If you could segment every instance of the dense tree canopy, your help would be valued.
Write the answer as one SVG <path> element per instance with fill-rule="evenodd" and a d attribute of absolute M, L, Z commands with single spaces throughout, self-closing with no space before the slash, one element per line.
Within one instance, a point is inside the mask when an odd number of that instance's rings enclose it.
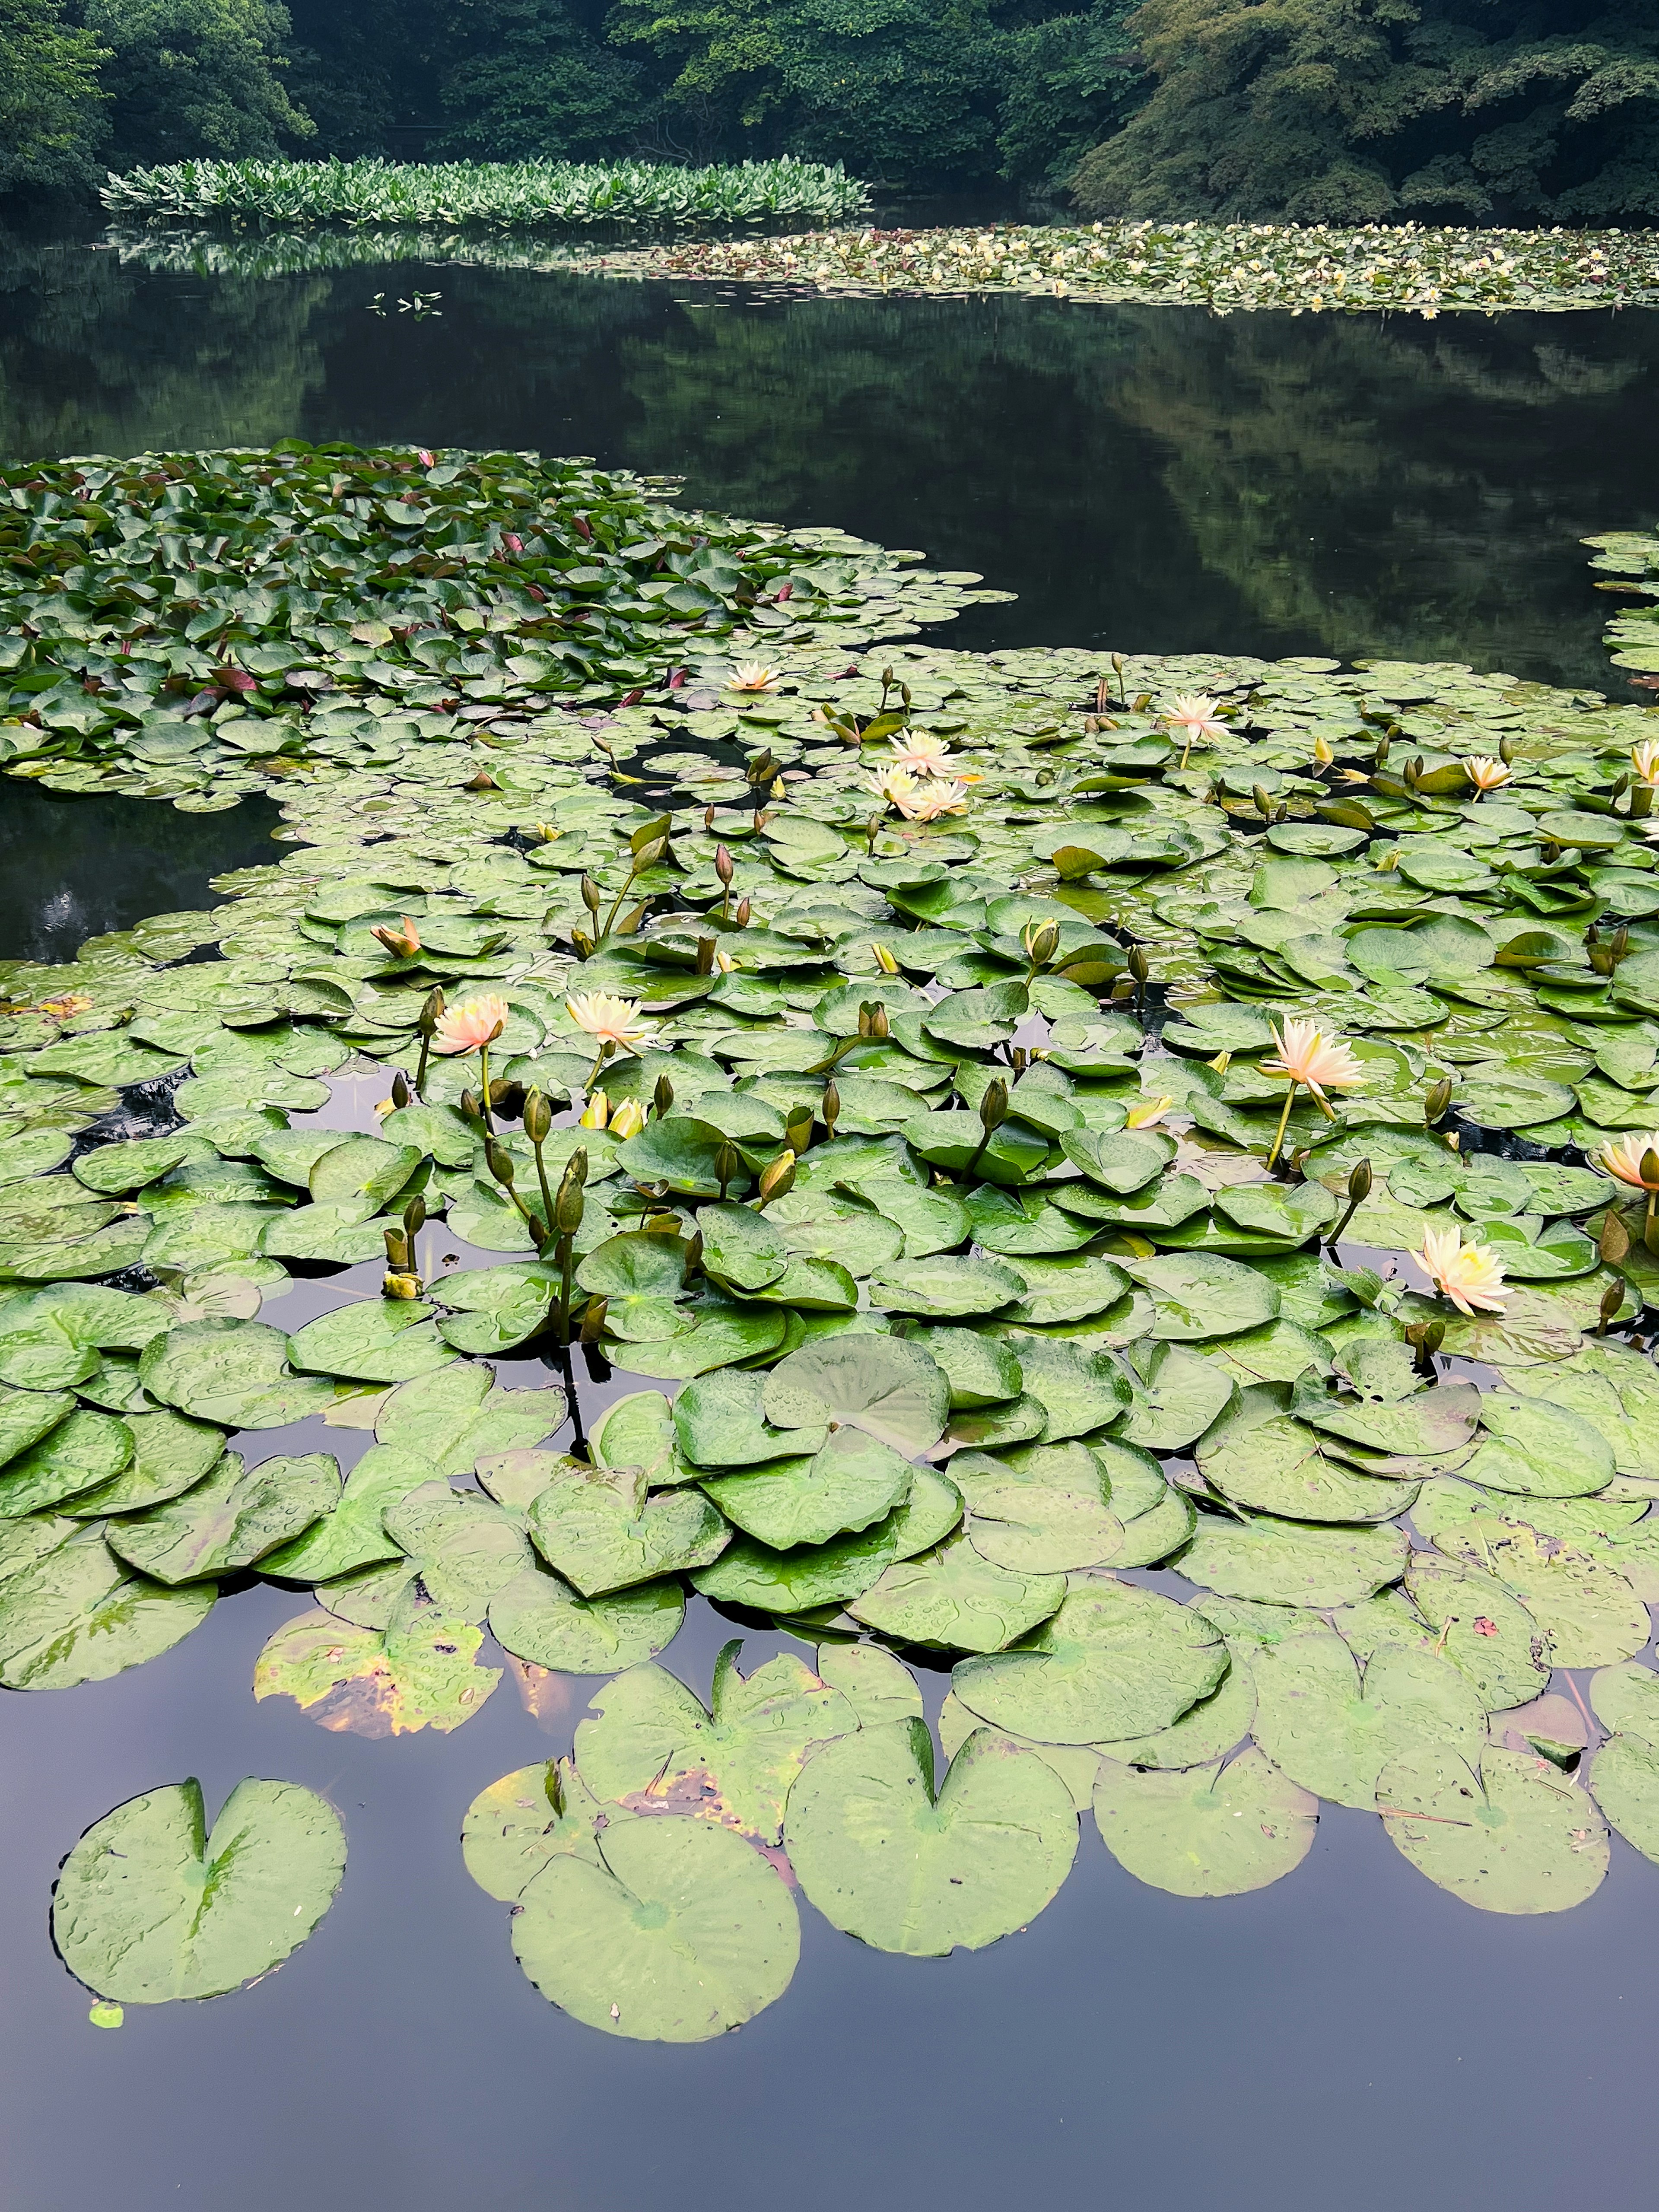
<path fill-rule="evenodd" d="M 1419 216 L 1578 222 L 1650 221 L 1659 215 L 1659 8 L 1653 1 L 1514 0 L 1146 0 L 1132 25 L 1157 88 L 1127 127 L 1089 154 L 1076 175 L 1079 199 L 1091 213 L 1352 222 Z"/>

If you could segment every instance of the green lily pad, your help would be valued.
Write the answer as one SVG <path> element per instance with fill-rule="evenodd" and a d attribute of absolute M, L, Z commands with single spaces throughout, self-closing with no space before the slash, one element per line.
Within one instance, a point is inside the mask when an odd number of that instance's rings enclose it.
<path fill-rule="evenodd" d="M 562 1425 L 567 1411 L 566 1394 L 554 1386 L 517 1391 L 492 1388 L 493 1376 L 488 1366 L 453 1363 L 410 1380 L 392 1391 L 380 1406 L 374 1425 L 377 1442 L 422 1455 L 437 1473 L 448 1476 L 469 1474 L 487 1455 L 537 1445 Z"/>
<path fill-rule="evenodd" d="M 957 1753 L 935 1797 L 931 1741 L 923 1723 L 913 1721 L 865 1729 L 824 1748 L 810 1762 L 791 1791 L 785 1822 L 785 1847 L 805 1893 L 830 1922 L 875 1948 L 916 1956 L 944 1956 L 958 1946 L 976 1950 L 1029 1923 L 1060 1889 L 1076 1853 L 1077 1818 L 1066 1785 L 1042 1759 L 989 1730 L 977 1729 Z"/>
<path fill-rule="evenodd" d="M 329 1582 L 382 1560 L 398 1558 L 400 1547 L 386 1533 L 385 1510 L 437 1475 L 433 1461 L 398 1446 L 377 1443 L 369 1448 L 349 1471 L 333 1504 L 303 1533 L 265 1555 L 261 1563 L 264 1573 L 300 1583 Z"/>
<path fill-rule="evenodd" d="M 380 1382 L 401 1382 L 446 1363 L 453 1356 L 437 1332 L 432 1305 L 422 1302 L 379 1298 L 338 1308 L 303 1326 L 289 1339 L 289 1362 L 298 1370 Z"/>
<path fill-rule="evenodd" d="M 0 1519 L 15 1518 L 58 1504 L 113 1481 L 131 1463 L 135 1443 L 133 1432 L 125 1419 L 107 1413 L 80 1410 L 57 1424 L 37 1443 L 11 1458 L 0 1471 Z"/>
<path fill-rule="evenodd" d="M 209 1835 L 200 1785 L 194 1778 L 130 1800 L 88 1829 L 64 1863 L 52 1898 L 52 1941 L 70 1972 L 88 1987 L 126 2004 L 148 2004 L 221 1995 L 269 1973 L 303 1943 L 326 1914 L 343 1876 L 347 1844 L 339 1815 L 320 1796 L 294 1783 L 246 1779 L 233 1789 Z"/>
<path fill-rule="evenodd" d="M 288 1362 L 289 1338 L 279 1329 L 250 1321 L 209 1319 L 184 1324 L 151 1340 L 139 1357 L 139 1379 L 151 1395 L 190 1416 L 237 1430 L 276 1427 L 322 1411 L 334 1401 L 333 1382 L 294 1372 Z"/>
<path fill-rule="evenodd" d="M 514 1954 L 526 1976 L 545 1997 L 587 2026 L 634 2039 L 682 2043 L 702 2042 L 752 2020 L 787 1989 L 799 1957 L 799 1923 L 793 1902 L 781 1879 L 740 1837 L 706 1821 L 677 1819 L 613 1820 L 597 1838 L 598 1863 L 573 1853 L 553 1856 L 522 1890 L 511 1928 Z"/>
<path fill-rule="evenodd" d="M 592 1600 L 584 1599 L 561 1577 L 543 1568 L 532 1566 L 495 1591 L 489 1603 L 488 1625 L 502 1648 L 526 1662 L 571 1674 L 609 1674 L 653 1657 L 673 1641 L 684 1620 L 684 1595 L 678 1581 L 668 1579 L 647 1583 Z"/>
<path fill-rule="evenodd" d="M 10 1689 L 55 1689 L 109 1678 L 170 1650 L 207 1617 L 217 1595 L 216 1584 L 201 1583 L 175 1590 L 135 1575 L 108 1550 L 95 1523 L 0 1582 L 0 1683 Z"/>
<path fill-rule="evenodd" d="M 462 1853 L 469 1873 L 486 1893 L 503 1902 L 514 1903 L 532 1879 L 553 1858 L 573 1854 L 599 1863 L 599 1836 L 610 1823 L 606 1812 L 567 1759 L 540 1762 L 507 1774 L 479 1793 L 469 1808 L 462 1826 Z"/>
<path fill-rule="evenodd" d="M 883 1519 L 908 1496 L 913 1474 L 908 1462 L 888 1445 L 851 1427 L 836 1429 L 812 1458 L 794 1458 L 749 1472 L 703 1480 L 702 1488 L 728 1521 L 744 1532 L 781 1552 L 801 1544 L 820 1545 L 840 1534 L 861 1530 Z"/>
<path fill-rule="evenodd" d="M 270 1638 L 256 1660 L 253 1681 L 255 1700 L 288 1695 L 321 1727 L 374 1739 L 432 1729 L 449 1733 L 480 1710 L 500 1680 L 500 1670 L 476 1664 L 483 1632 L 468 1622 L 446 1620 L 434 1606 L 402 1602 L 384 1632 L 348 1625 L 331 1613 L 317 1610 L 296 1616 Z"/>
<path fill-rule="evenodd" d="M 932 1550 L 957 1526 L 963 1516 L 963 1498 L 956 1486 L 925 1468 L 916 1468 L 906 1502 L 873 1528 L 817 1546 L 800 1546 L 784 1553 L 739 1534 L 716 1561 L 692 1574 L 693 1587 L 716 1601 L 783 1615 L 799 1615 L 862 1596 L 895 1561 L 914 1558 Z"/>
<path fill-rule="evenodd" d="M 1170 1598 L 1107 1577 L 1077 1577 L 1059 1610 L 1016 1650 L 959 1663 L 952 1677 L 952 1688 L 962 1702 L 991 1725 L 1038 1741 L 1089 1743 L 1139 1735 L 1170 1726 L 1187 1710 L 1215 1690 L 1229 1668 L 1226 1645 L 1208 1622 Z"/>
<path fill-rule="evenodd" d="M 1449 1747 L 1425 1747 L 1399 1756 L 1384 1769 L 1376 1784 L 1376 1801 L 1391 1841 L 1422 1874 L 1465 1902 L 1485 1911 L 1524 1915 L 1567 1910 L 1590 1897 L 1604 1878 L 1610 1858 L 1607 1830 L 1586 1794 L 1536 1756 L 1487 1747 L 1475 1766 Z"/>
<path fill-rule="evenodd" d="M 642 1470 L 587 1468 L 576 1462 L 553 1460 L 547 1481 L 529 1506 L 530 1530 L 537 1548 L 556 1571 L 587 1599 L 712 1564 L 730 1540 L 728 1526 L 715 1508 L 696 1488 L 647 1495 Z"/>
<path fill-rule="evenodd" d="M 1354 1808 L 1369 1808 L 1376 1800 L 1378 1776 L 1395 1759 L 1419 1750 L 1475 1754 L 1485 1732 L 1486 1713 L 1475 1687 L 1456 1667 L 1427 1650 L 1384 1644 L 1363 1663 L 1340 1635 L 1325 1631 L 1293 1637 L 1259 1654 L 1253 1662 L 1258 1698 L 1254 1732 L 1260 1746 L 1288 1775 L 1317 1795 Z"/>
<path fill-rule="evenodd" d="M 1127 1870 L 1148 1885 L 1182 1897 L 1233 1896 L 1265 1887 L 1294 1872 L 1312 1846 L 1318 1818 L 1317 1802 L 1252 1747 L 1223 1765 L 1170 1771 L 1149 1771 L 1108 1759 L 1101 1762 L 1093 1802 L 1097 1826 L 1109 1851 Z"/>
<path fill-rule="evenodd" d="M 1436 1646 L 1468 1676 L 1489 1711 L 1524 1705 L 1547 1687 L 1550 1672 L 1546 1647 L 1536 1621 L 1516 1597 L 1498 1579 L 1429 1550 L 1413 1551 L 1407 1570 L 1406 1589 L 1437 1639 Z"/>
<path fill-rule="evenodd" d="M 1150 1295 L 1154 1310 L 1152 1334 L 1162 1340 L 1179 1342 L 1205 1341 L 1256 1328 L 1277 1316 L 1280 1301 L 1276 1289 L 1249 1268 L 1218 1255 L 1171 1255 L 1150 1261 L 1126 1261 L 1124 1271 Z"/>
<path fill-rule="evenodd" d="M 281 1544 L 291 1540 L 337 1504 L 340 1494 L 339 1470 L 331 1454 L 274 1458 L 248 1470 L 238 1455 L 228 1452 L 213 1472 L 179 1498 L 109 1526 L 106 1535 L 112 1552 L 151 1579 L 170 1585 L 228 1575 L 246 1568 Z"/>
<path fill-rule="evenodd" d="M 943 1372 L 921 1347 L 897 1340 L 858 1335 L 802 1348 L 781 1360 L 766 1379 L 761 1401 L 765 1418 L 780 1430 L 815 1431 L 834 1423 L 860 1430 L 908 1457 L 929 1449 L 943 1434 L 949 1412 L 949 1385 Z"/>
<path fill-rule="evenodd" d="M 853 1616 L 879 1633 L 898 1641 L 945 1650 L 990 1652 L 1004 1650 L 1057 1611 L 1066 1592 L 1062 1575 L 1019 1573 L 988 1562 L 963 1536 L 956 1536 L 928 1553 L 896 1562 L 848 1607 Z"/>
<path fill-rule="evenodd" d="M 1414 1504 L 1419 1486 L 1416 1481 L 1389 1481 L 1356 1473 L 1333 1455 L 1317 1431 L 1277 1411 L 1271 1397 L 1263 1404 L 1256 1401 L 1260 1385 L 1248 1387 L 1237 1412 L 1218 1424 L 1198 1448 L 1199 1463 L 1206 1479 L 1218 1492 L 1243 1507 L 1306 1522 L 1366 1522 L 1394 1518 Z"/>
<path fill-rule="evenodd" d="M 1194 1536 L 1177 1563 L 1182 1575 L 1222 1596 L 1316 1607 L 1355 1603 L 1400 1577 L 1410 1547 L 1403 1533 L 1393 1527 L 1327 1527 L 1261 1516 L 1236 1522 L 1208 1514 L 1200 1517 Z"/>
<path fill-rule="evenodd" d="M 591 1701 L 597 1717 L 582 1721 L 576 1732 L 575 1756 L 584 1779 L 598 1796 L 642 1812 L 668 1807 L 715 1821 L 768 1844 L 778 1842 L 789 1790 L 817 1747 L 854 1731 L 859 1722 L 848 1701 L 792 1654 L 780 1654 L 744 1679 L 736 1667 L 741 1643 L 728 1643 L 716 1660 L 709 1711 L 672 1675 L 653 1665 L 633 1668 L 606 1686 Z"/>

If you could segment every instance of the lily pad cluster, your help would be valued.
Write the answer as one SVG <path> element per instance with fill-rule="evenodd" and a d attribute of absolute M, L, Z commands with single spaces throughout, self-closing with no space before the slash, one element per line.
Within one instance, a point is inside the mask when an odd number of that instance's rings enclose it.
<path fill-rule="evenodd" d="M 967 602 L 964 581 L 918 571 L 835 530 L 785 533 L 672 508 L 657 482 L 532 456 L 284 442 L 272 449 L 82 459 L 0 470 L 0 763 L 60 790 L 117 790 L 208 811 L 301 769 L 324 775 L 424 758 L 445 781 L 513 757 L 526 738 L 556 761 L 591 757 L 593 738 L 566 713 L 629 696 L 668 698 L 684 686 L 687 644 L 728 637 L 762 650 L 852 622 L 865 634 L 901 635 Z"/>
<path fill-rule="evenodd" d="M 603 273 L 807 285 L 838 292 L 949 293 L 1009 292 L 1116 301 L 1206 305 L 1216 312 L 1270 308 L 1297 313 L 1390 308 L 1431 318 L 1451 309 L 1559 309 L 1650 303 L 1659 296 L 1659 264 L 1650 233 L 1498 230 L 1408 224 L 1359 228 L 1143 220 L 1072 226 L 994 225 L 982 228 L 848 228 L 733 240 L 692 240 L 592 252 L 586 264 Z"/>
<path fill-rule="evenodd" d="M 301 1599 L 256 1661 L 255 1697 L 290 1698 L 323 1726 L 384 1736 L 463 1726 L 507 1674 L 530 1702 L 549 1672 L 600 1683 L 570 1764 L 505 1777 L 468 1820 L 468 1863 L 507 1902 L 519 1961 L 552 2000 L 603 2030 L 686 2040 L 737 2026 L 787 1985 L 799 1923 L 777 1854 L 831 1921 L 875 1947 L 933 1955 L 1025 1925 L 1065 1878 L 1082 1808 L 1133 1875 L 1181 1894 L 1230 1895 L 1290 1875 L 1307 1850 L 1320 1798 L 1366 1810 L 1431 1881 L 1484 1910 L 1549 1911 L 1589 1894 L 1607 1870 L 1608 1825 L 1659 1856 L 1659 1723 L 1650 1714 L 1659 1392 L 1649 1346 L 1659 1297 L 1659 880 L 1648 832 L 1659 753 L 1651 710 L 1456 667 L 950 652 L 883 636 L 900 611 L 872 566 L 832 637 L 780 629 L 764 664 L 681 635 L 673 683 L 611 690 L 590 727 L 526 714 L 485 775 L 416 730 L 323 750 L 314 702 L 271 864 L 222 878 L 224 903 L 89 941 L 71 963 L 0 971 L 0 1683 L 21 1691 L 97 1680 L 167 1650 L 254 1577 Z M 817 1656 L 721 1668 L 707 1709 L 662 1665 L 691 1602 L 799 1638 Z M 951 1674 L 935 1766 L 908 1659 Z"/>

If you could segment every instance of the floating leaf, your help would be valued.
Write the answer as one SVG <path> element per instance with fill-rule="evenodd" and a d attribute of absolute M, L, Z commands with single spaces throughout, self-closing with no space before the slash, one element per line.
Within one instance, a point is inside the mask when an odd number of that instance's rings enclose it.
<path fill-rule="evenodd" d="M 688 1489 L 647 1496 L 642 1472 L 592 1468 L 549 1455 L 548 1480 L 530 1504 L 529 1516 L 532 1539 L 549 1564 L 584 1596 L 592 1599 L 669 1574 L 690 1571 L 714 1561 L 730 1539 L 724 1518 L 699 1491 Z"/>
<path fill-rule="evenodd" d="M 64 1864 L 52 1899 L 52 1941 L 71 1972 L 89 1988 L 131 2005 L 218 1996 L 265 1975 L 303 1944 L 330 1908 L 343 1875 L 347 1844 L 339 1815 L 321 1796 L 294 1783 L 246 1779 L 233 1789 L 209 1835 L 200 1785 L 194 1778 L 131 1799 L 88 1830 Z"/>
<path fill-rule="evenodd" d="M 1257 1696 L 1255 1735 L 1267 1754 L 1303 1786 L 1340 1803 L 1366 1809 L 1376 1799 L 1378 1775 L 1393 1759 L 1420 1749 L 1474 1753 L 1485 1731 L 1485 1713 L 1478 1691 L 1459 1669 L 1430 1650 L 1385 1644 L 1363 1662 L 1340 1637 L 1328 1632 L 1294 1636 L 1263 1652 L 1253 1662 Z"/>
<path fill-rule="evenodd" d="M 236 1573 L 294 1538 L 337 1504 L 340 1495 L 339 1469 L 331 1454 L 272 1458 L 249 1470 L 239 1455 L 228 1453 L 212 1473 L 179 1498 L 112 1524 L 106 1538 L 116 1555 L 154 1580 L 171 1585 Z"/>
<path fill-rule="evenodd" d="M 836 1429 L 812 1458 L 793 1458 L 746 1473 L 703 1480 L 702 1491 L 735 1526 L 780 1552 L 801 1544 L 819 1545 L 839 1534 L 866 1528 L 887 1516 L 908 1497 L 913 1479 L 910 1465 L 890 1446 L 851 1427 Z"/>
<path fill-rule="evenodd" d="M 715 1663 L 710 1711 L 664 1668 L 645 1665 L 621 1674 L 592 1699 L 596 1718 L 584 1720 L 576 1730 L 576 1758 L 584 1778 L 598 1796 L 641 1812 L 668 1808 L 719 1822 L 766 1844 L 778 1841 L 789 1790 L 816 1747 L 852 1732 L 859 1723 L 848 1703 L 791 1654 L 779 1655 L 744 1679 L 736 1665 L 740 1643 L 726 1644 Z"/>
<path fill-rule="evenodd" d="M 766 1419 L 782 1430 L 815 1430 L 834 1423 L 854 1426 L 907 1456 L 928 1449 L 942 1436 L 949 1411 L 949 1387 L 945 1375 L 922 1348 L 897 1340 L 858 1336 L 803 1348 L 781 1359 L 766 1379 L 761 1401 Z"/>
<path fill-rule="evenodd" d="M 862 1729 L 817 1753 L 791 1790 L 784 1830 L 790 1860 L 806 1894 L 832 1923 L 876 1948 L 917 1956 L 943 1956 L 957 1947 L 979 1949 L 1029 1923 L 1056 1893 L 1076 1855 L 1077 1817 L 1064 1782 L 1042 1759 L 988 1729 L 975 1730 L 956 1756 L 935 1798 L 931 1741 L 922 1723 L 915 1720 Z"/>
<path fill-rule="evenodd" d="M 1106 1576 L 1078 1577 L 1057 1612 L 1016 1650 L 960 1663 L 952 1675 L 952 1689 L 966 1705 L 993 1726 L 1038 1741 L 1092 1743 L 1142 1735 L 1167 1727 L 1218 1686 L 1229 1666 L 1226 1645 L 1207 1621 L 1170 1599 Z"/>
<path fill-rule="evenodd" d="M 561 1577 L 544 1568 L 533 1567 L 520 1573 L 495 1593 L 488 1607 L 489 1629 L 504 1650 L 528 1663 L 572 1674 L 609 1674 L 651 1658 L 673 1641 L 684 1622 L 685 1606 L 682 1585 L 672 1578 L 650 1582 L 592 1600 L 584 1599 Z"/>
<path fill-rule="evenodd" d="M 462 1827 L 462 1851 L 468 1872 L 487 1893 L 506 1903 L 515 1902 L 529 1882 L 555 1856 L 578 1856 L 599 1864 L 599 1836 L 609 1823 L 605 1810 L 586 1786 L 569 1760 L 546 1760 L 514 1771 L 482 1790 L 468 1808 Z"/>
<path fill-rule="evenodd" d="M 1318 1818 L 1317 1801 L 1282 1773 L 1254 1746 L 1220 1767 L 1160 1772 L 1105 1759 L 1101 1764 L 1093 1800 L 1097 1826 L 1109 1850 L 1127 1871 L 1151 1886 L 1185 1897 L 1237 1895 L 1264 1887 L 1295 1871 L 1312 1846 Z"/>
<path fill-rule="evenodd" d="M 524 1972 L 545 1997 L 590 2027 L 638 2040 L 698 2043 L 742 2025 L 783 1994 L 799 1959 L 799 1925 L 794 1905 L 781 1881 L 751 1848 L 731 1832 L 697 1820 L 642 1819 L 614 1822 L 598 1838 L 599 1863 L 573 1854 L 556 1856 L 526 1884 L 511 1926 L 514 1953 Z"/>
<path fill-rule="evenodd" d="M 279 1329 L 250 1321 L 211 1319 L 186 1323 L 152 1339 L 140 1356 L 139 1377 L 147 1391 L 186 1414 L 232 1429 L 258 1429 L 280 1426 L 325 1409 L 334 1400 L 333 1384 L 317 1376 L 296 1375 L 288 1363 L 289 1338 Z"/>
<path fill-rule="evenodd" d="M 960 1535 L 926 1554 L 895 1563 L 848 1606 L 854 1618 L 894 1640 L 947 1650 L 987 1652 L 1001 1650 L 1056 1612 L 1065 1595 L 1065 1579 L 1058 1574 L 1021 1574 L 988 1562 Z"/>
<path fill-rule="evenodd" d="M 459 1726 L 480 1709 L 500 1680 L 500 1670 L 476 1664 L 483 1632 L 468 1622 L 447 1620 L 432 1606 L 404 1602 L 383 1633 L 344 1624 L 333 1614 L 318 1610 L 297 1615 L 267 1640 L 254 1665 L 253 1693 L 257 1700 L 287 1695 L 323 1728 L 375 1738 L 417 1732 L 428 1727 L 445 1733 Z"/>
<path fill-rule="evenodd" d="M 1377 1780 L 1376 1801 L 1393 1844 L 1429 1879 L 1480 1910 L 1528 1915 L 1570 1909 L 1594 1893 L 1607 1872 L 1610 1855 L 1607 1830 L 1588 1796 L 1541 1758 L 1487 1747 L 1475 1767 L 1449 1748 L 1423 1747 L 1393 1759 Z"/>

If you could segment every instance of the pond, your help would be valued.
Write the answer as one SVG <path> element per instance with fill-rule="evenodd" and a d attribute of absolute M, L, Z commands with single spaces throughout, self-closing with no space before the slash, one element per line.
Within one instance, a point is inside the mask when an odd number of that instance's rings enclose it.
<path fill-rule="evenodd" d="M 1644 2005 L 1659 1966 L 1654 1870 L 1615 1834 L 1612 1876 L 1575 1912 L 1528 1919 L 1477 1913 L 1420 1879 L 1370 1815 L 1328 1804 L 1295 1880 L 1239 1898 L 1187 1900 L 1139 1883 L 1086 1832 L 1072 1876 L 1030 1926 L 983 1951 L 924 1961 L 866 1950 L 801 1902 L 803 1960 L 787 1995 L 738 2033 L 691 2050 L 599 2036 L 545 2003 L 514 1963 L 502 1908 L 466 1879 L 455 1842 L 467 1805 L 501 1773 L 568 1749 L 591 1685 L 557 1676 L 522 1698 L 509 1677 L 465 1729 L 380 1741 L 325 1731 L 286 1700 L 250 1701 L 254 1659 L 297 1599 L 256 1583 L 174 1650 L 112 1680 L 6 1701 L 0 1936 L 9 1999 L 0 2049 L 14 2094 L 0 2171 L 19 2212 L 181 2207 L 565 2205 L 628 2212 L 659 2196 L 690 2208 L 1000 2208 L 1019 2191 L 1115 2193 L 1174 2208 L 1492 2203 L 1537 2212 L 1639 2185 L 1652 2160 Z M 0 443 L 8 457 L 331 438 L 532 447 L 686 477 L 690 499 L 787 524 L 836 524 L 1018 593 L 933 634 L 947 646 L 1443 659 L 1632 697 L 1607 665 L 1581 535 L 1651 524 L 1659 319 L 1559 316 L 1422 323 L 1201 317 L 1022 301 L 780 301 L 500 270 L 392 267 L 265 282 L 152 273 L 77 239 L 14 238 L 4 246 Z M 120 2033 L 98 2034 L 50 1944 L 46 1915 L 57 1866 L 82 1831 L 128 1796 L 198 1774 L 212 1812 L 244 1774 L 281 1776 L 324 1793 L 348 1822 L 351 1871 L 318 1935 L 258 1990 L 204 2006 L 131 2007 Z M 0 957 L 63 959 L 85 935 L 213 901 L 209 876 L 270 857 L 271 801 L 198 815 L 113 798 L 73 799 L 0 782 Z M 670 1664 L 704 1700 L 731 1622 L 694 1599 Z M 301 1278 L 264 1314 L 290 1330 L 319 1310 L 317 1282 Z M 343 1085 L 330 1116 L 372 1127 L 374 1099 Z M 747 1628 L 744 1670 L 798 1640 Z M 414 289 L 441 291 L 441 316 L 397 313 Z M 503 1383 L 545 1383 L 541 1364 L 506 1360 Z M 949 1674 L 921 1673 L 935 1723 Z M 314 1422 L 292 1449 L 340 1447 Z"/>

